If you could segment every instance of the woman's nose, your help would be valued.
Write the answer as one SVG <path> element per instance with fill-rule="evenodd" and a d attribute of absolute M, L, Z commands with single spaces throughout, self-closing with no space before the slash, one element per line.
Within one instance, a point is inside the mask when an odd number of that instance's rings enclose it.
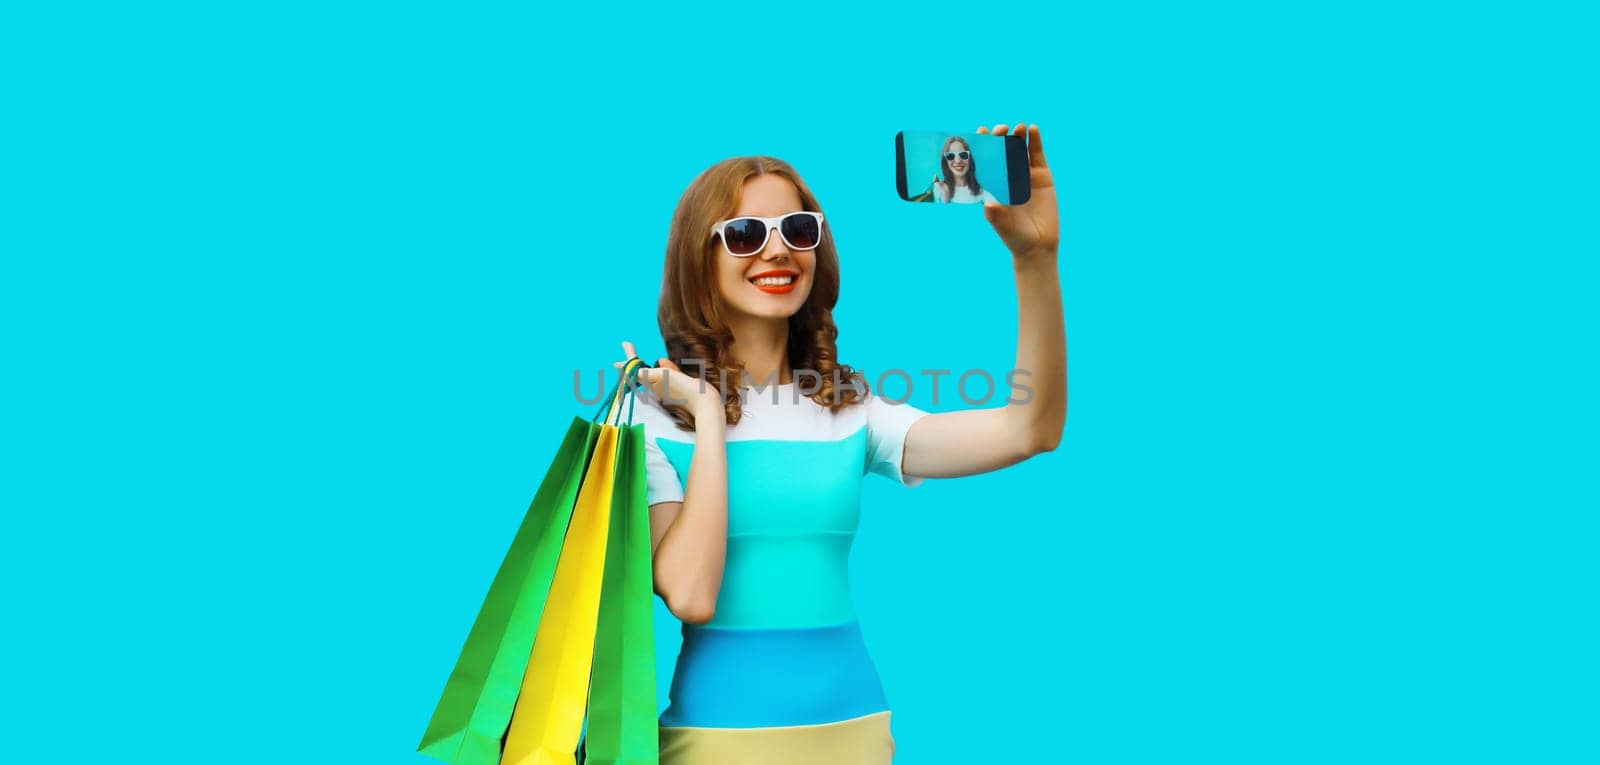
<path fill-rule="evenodd" d="M 775 227 L 769 234 L 767 245 L 762 252 L 761 257 L 765 260 L 775 260 L 787 257 L 791 254 L 785 243 L 781 234 Z"/>

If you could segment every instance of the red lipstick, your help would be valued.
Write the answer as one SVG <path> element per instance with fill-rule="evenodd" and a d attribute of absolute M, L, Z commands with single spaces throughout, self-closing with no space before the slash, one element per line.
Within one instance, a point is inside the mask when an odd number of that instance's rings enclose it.
<path fill-rule="evenodd" d="M 769 270 L 752 276 L 747 279 L 758 289 L 769 294 L 785 294 L 792 291 L 798 284 L 798 273 L 793 270 Z M 758 283 L 764 280 L 768 283 Z"/>

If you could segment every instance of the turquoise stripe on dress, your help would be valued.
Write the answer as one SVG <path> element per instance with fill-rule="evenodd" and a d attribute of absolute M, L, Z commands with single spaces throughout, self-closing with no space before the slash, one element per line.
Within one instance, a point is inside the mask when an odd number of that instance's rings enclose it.
<path fill-rule="evenodd" d="M 659 721 L 663 727 L 752 728 L 823 724 L 851 719 L 889 709 L 856 621 L 843 624 L 809 629 L 750 630 L 684 626 L 681 650 L 670 693 L 670 703 Z"/>
<path fill-rule="evenodd" d="M 724 577 L 713 619 L 705 627 L 783 629 L 834 625 L 855 619 L 848 583 L 847 557 L 859 522 L 861 480 L 865 470 L 867 435 L 865 426 L 846 438 L 831 441 L 748 440 L 727 442 L 729 529 Z M 684 483 L 692 462 L 693 444 L 658 437 L 656 442 Z"/>

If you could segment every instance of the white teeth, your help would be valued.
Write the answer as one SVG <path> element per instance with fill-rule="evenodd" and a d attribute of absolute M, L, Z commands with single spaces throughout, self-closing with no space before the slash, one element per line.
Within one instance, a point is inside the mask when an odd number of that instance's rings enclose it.
<path fill-rule="evenodd" d="M 762 277 L 751 280 L 754 284 L 760 286 L 785 286 L 791 284 L 794 280 L 794 276 L 789 275 L 785 276 L 767 277 Z"/>

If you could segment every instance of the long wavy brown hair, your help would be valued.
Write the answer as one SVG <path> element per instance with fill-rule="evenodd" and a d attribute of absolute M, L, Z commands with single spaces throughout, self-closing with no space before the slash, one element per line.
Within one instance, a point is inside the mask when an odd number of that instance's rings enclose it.
<path fill-rule="evenodd" d="M 742 416 L 740 389 L 745 374 L 744 365 L 729 352 L 735 336 L 721 317 L 728 309 L 717 287 L 717 268 L 721 245 L 711 231 L 715 222 L 731 216 L 737 210 L 745 181 L 763 174 L 777 174 L 794 183 L 805 211 L 823 212 L 814 195 L 791 165 L 773 157 L 756 156 L 725 159 L 702 172 L 685 190 L 674 213 L 667 244 L 657 319 L 668 357 L 691 377 L 698 377 L 721 393 L 728 425 L 736 424 Z M 863 400 L 867 390 L 863 374 L 836 360 L 837 329 L 831 313 L 839 297 L 840 278 L 835 245 L 827 224 L 816 250 L 812 289 L 804 304 L 788 321 L 788 359 L 793 370 L 814 370 L 821 378 L 821 389 L 808 397 L 834 412 Z M 684 406 L 664 405 L 682 429 L 693 430 L 693 414 Z"/>

